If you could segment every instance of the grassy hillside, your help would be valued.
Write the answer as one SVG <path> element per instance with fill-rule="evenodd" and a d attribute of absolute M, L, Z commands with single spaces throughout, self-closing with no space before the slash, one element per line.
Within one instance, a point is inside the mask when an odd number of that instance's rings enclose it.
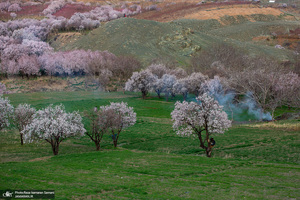
<path fill-rule="evenodd" d="M 49 42 L 57 50 L 87 49 L 104 51 L 107 50 L 117 55 L 134 55 L 140 59 L 145 63 L 149 63 L 153 59 L 161 58 L 177 60 L 180 63 L 188 63 L 191 55 L 198 53 L 209 48 L 214 44 L 227 43 L 232 44 L 254 55 L 266 55 L 279 60 L 290 60 L 294 54 L 292 50 L 283 49 L 276 49 L 274 46 L 279 43 L 275 41 L 269 43 L 253 41 L 252 39 L 259 36 L 269 36 L 274 32 L 278 31 L 286 33 L 299 27 L 299 21 L 286 21 L 282 18 L 273 16 L 261 15 L 253 15 L 255 22 L 250 21 L 247 17 L 242 16 L 234 17 L 227 16 L 221 19 L 227 22 L 226 26 L 221 24 L 218 20 L 201 20 L 185 19 L 177 20 L 172 22 L 164 23 L 140 19 L 126 18 L 117 19 L 107 23 L 85 35 L 65 37 L 65 33 L 57 36 Z"/>
<path fill-rule="evenodd" d="M 38 143 L 20 145 L 18 133 L 15 129 L 4 130 L 0 132 L 0 166 L 0 188 L 19 189 L 54 189 L 56 193 L 56 199 L 121 199 L 125 198 L 134 199 L 180 199 L 185 198 L 200 199 L 296 199 L 299 195 L 300 150 L 299 141 L 299 120 L 277 122 L 273 124 L 264 123 L 241 125 L 235 125 L 223 135 L 216 135 L 217 146 L 213 148 L 213 158 L 206 158 L 197 140 L 177 136 L 172 129 L 170 114 L 174 107 L 174 100 L 169 102 L 152 97 L 144 100 L 132 93 L 79 92 L 59 92 L 16 94 L 7 95 L 11 101 L 13 105 L 26 102 L 31 104 L 37 108 L 45 107 L 51 103 L 56 104 L 63 103 L 68 111 L 90 109 L 96 106 L 105 105 L 112 101 L 116 102 L 125 101 L 137 112 L 138 119 L 136 125 L 122 132 L 118 143 L 119 147 L 114 150 L 110 136 L 106 135 L 101 145 L 102 151 L 97 152 L 93 143 L 86 136 L 79 139 L 74 138 L 66 140 L 61 143 L 59 155 L 53 156 L 50 145 L 42 141 Z"/>

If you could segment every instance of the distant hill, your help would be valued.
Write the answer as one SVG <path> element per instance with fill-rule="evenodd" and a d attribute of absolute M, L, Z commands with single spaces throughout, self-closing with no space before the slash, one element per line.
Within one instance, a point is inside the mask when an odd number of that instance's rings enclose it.
<path fill-rule="evenodd" d="M 50 40 L 51 45 L 57 50 L 62 50 L 66 51 L 76 49 L 107 50 L 117 55 L 134 55 L 145 63 L 149 63 L 152 59 L 163 58 L 167 58 L 176 60 L 180 63 L 187 63 L 191 55 L 197 53 L 209 48 L 213 45 L 219 43 L 227 43 L 232 44 L 245 50 L 252 54 L 264 54 L 280 60 L 287 60 L 293 55 L 293 51 L 286 49 L 276 49 L 275 46 L 278 41 L 272 39 L 271 34 L 275 32 L 287 33 L 291 30 L 299 29 L 299 21 L 289 21 L 270 15 L 251 15 L 256 21 L 249 21 L 249 18 L 242 16 L 226 16 L 222 18 L 222 22 L 227 21 L 227 25 L 221 24 L 217 19 L 204 20 L 183 19 L 165 23 L 141 19 L 127 18 L 122 18 L 108 22 L 96 29 L 91 31 L 87 34 L 63 33 L 57 35 Z M 263 36 L 270 37 L 272 40 L 268 42 L 265 41 L 253 40 L 259 36 Z"/>

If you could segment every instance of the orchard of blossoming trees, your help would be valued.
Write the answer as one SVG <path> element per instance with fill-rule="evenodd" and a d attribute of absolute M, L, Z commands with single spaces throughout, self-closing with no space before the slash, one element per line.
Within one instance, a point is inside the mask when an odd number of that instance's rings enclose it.
<path fill-rule="evenodd" d="M 95 107 L 92 112 L 86 112 L 86 116 L 91 124 L 86 131 L 82 122 L 82 118 L 78 112 L 67 113 L 63 105 L 59 105 L 55 106 L 51 105 L 43 109 L 36 111 L 36 109 L 27 104 L 19 104 L 15 111 L 8 98 L 0 98 L 0 130 L 4 128 L 9 127 L 11 122 L 14 122 L 15 126 L 19 131 L 20 134 L 21 144 L 26 143 L 30 143 L 39 140 L 44 140 L 51 144 L 52 150 L 54 155 L 58 155 L 60 143 L 65 139 L 69 137 L 82 136 L 86 133 L 95 144 L 97 150 L 100 150 L 100 143 L 103 136 L 105 134 L 109 135 L 112 139 L 114 147 L 117 147 L 117 143 L 122 130 L 134 125 L 136 121 L 136 113 L 132 110 L 134 109 L 123 102 L 119 103 L 112 103 L 106 106 L 100 106 L 99 110 Z"/>
<path fill-rule="evenodd" d="M 125 15 L 133 15 L 141 12 L 141 6 L 137 5 L 129 8 L 124 4 L 121 11 L 115 9 L 111 6 L 97 6 L 89 12 L 81 13 L 76 13 L 69 19 L 60 16 L 58 17 L 52 15 L 63 7 L 67 3 L 76 4 L 76 2 L 61 0 L 55 0 L 50 2 L 46 9 L 42 12 L 47 17 L 41 20 L 24 18 L 26 19 L 11 20 L 6 22 L 0 22 L 0 74 L 5 76 L 14 75 L 19 75 L 28 77 L 32 76 L 47 75 L 76 75 L 89 74 L 106 77 L 110 74 L 115 75 L 112 69 L 117 67 L 113 66 L 113 62 L 118 63 L 124 62 L 124 57 L 120 58 L 121 62 L 113 54 L 106 52 L 94 52 L 81 50 L 68 52 L 59 52 L 55 53 L 48 43 L 45 42 L 49 34 L 54 31 L 61 30 L 77 30 L 98 28 L 101 21 L 107 21 L 119 18 Z M 0 12 L 16 12 L 21 10 L 22 3 L 18 1 L 14 1 L 13 5 L 10 1 L 0 2 Z M 99 80 L 104 80 L 100 77 Z M 130 74 L 133 72 L 129 70 Z M 96 63 L 100 63 L 98 66 Z"/>
<path fill-rule="evenodd" d="M 130 91 L 140 91 L 144 99 L 150 91 L 156 92 L 160 99 L 161 94 L 165 94 L 167 101 L 169 96 L 173 96 L 176 94 L 182 95 L 185 101 L 189 93 L 197 96 L 206 93 L 212 96 L 224 106 L 235 107 L 244 107 L 250 111 L 256 110 L 263 115 L 257 116 L 260 120 L 264 119 L 271 120 L 274 116 L 274 110 L 278 107 L 285 105 L 292 107 L 299 107 L 300 97 L 300 78 L 298 74 L 282 68 L 274 68 L 272 62 L 263 66 L 264 60 L 263 63 L 254 65 L 252 64 L 242 70 L 222 69 L 222 77 L 216 76 L 211 79 L 207 76 L 199 72 L 195 72 L 189 75 L 184 76 L 183 69 L 169 69 L 162 65 L 151 65 L 146 69 L 139 72 L 134 72 L 130 79 L 126 83 L 125 90 Z M 267 117 L 262 114 L 268 110 L 272 113 Z M 240 100 L 240 96 L 246 97 Z M 173 73 L 176 72 L 180 71 L 180 73 Z"/>

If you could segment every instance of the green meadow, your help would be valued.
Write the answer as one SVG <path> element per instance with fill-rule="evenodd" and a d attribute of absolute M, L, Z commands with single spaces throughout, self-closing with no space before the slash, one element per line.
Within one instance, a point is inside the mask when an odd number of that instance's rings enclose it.
<path fill-rule="evenodd" d="M 18 131 L 13 128 L 2 130 L 0 134 L 0 188 L 4 189 L 39 190 L 55 190 L 55 199 L 223 199 L 298 199 L 300 195 L 300 120 L 289 120 L 265 123 L 236 123 L 224 134 L 215 135 L 216 145 L 213 149 L 213 158 L 207 158 L 203 150 L 199 146 L 199 141 L 196 139 L 177 136 L 173 130 L 170 114 L 174 108 L 174 102 L 182 98 L 174 99 L 168 102 L 153 96 L 143 100 L 137 93 L 129 93 L 115 92 L 111 93 L 84 91 L 74 92 L 55 92 L 12 94 L 6 95 L 14 106 L 23 103 L 28 103 L 39 109 L 49 105 L 62 103 L 69 112 L 77 110 L 83 115 L 84 110 L 89 110 L 96 106 L 106 105 L 112 102 L 127 102 L 137 114 L 137 124 L 121 132 L 117 148 L 113 148 L 112 140 L 110 135 L 105 135 L 101 144 L 101 151 L 97 151 L 93 142 L 86 136 L 79 138 L 71 138 L 63 141 L 60 146 L 59 154 L 54 157 L 50 145 L 44 141 L 28 144 L 21 146 Z M 83 122 L 88 125 L 87 121 L 84 117 Z"/>

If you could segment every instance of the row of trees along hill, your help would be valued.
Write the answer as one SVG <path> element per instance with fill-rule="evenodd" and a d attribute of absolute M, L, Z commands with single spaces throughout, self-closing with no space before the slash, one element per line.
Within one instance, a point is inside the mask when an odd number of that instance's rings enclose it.
<path fill-rule="evenodd" d="M 85 133 L 95 144 L 96 150 L 100 150 L 100 144 L 102 139 L 105 134 L 109 134 L 112 138 L 114 147 L 117 147 L 117 143 L 122 130 L 135 124 L 136 120 L 136 114 L 133 110 L 133 108 L 128 106 L 127 103 L 111 103 L 110 105 L 97 107 L 90 111 L 85 111 L 85 115 L 88 120 L 88 126 L 87 131 L 84 127 L 81 115 L 76 111 L 70 113 L 66 112 L 62 104 L 55 106 L 51 105 L 43 109 L 37 111 L 28 104 L 19 104 L 15 110 L 7 98 L 0 98 L 0 130 L 9 126 L 11 121 L 19 131 L 21 144 L 33 142 L 37 140 L 44 140 L 50 144 L 54 155 L 58 155 L 60 144 L 63 140 L 70 137 L 82 137 Z M 174 111 L 170 114 L 174 122 L 173 127 L 179 135 L 190 136 L 194 135 L 198 137 L 201 148 L 205 149 L 207 157 L 211 157 L 212 149 L 214 144 L 211 135 L 215 133 L 222 133 L 231 126 L 231 121 L 227 119 L 227 114 L 223 111 L 221 106 L 211 97 L 205 93 L 197 98 L 197 102 L 176 102 Z"/>
<path fill-rule="evenodd" d="M 240 110 L 247 110 L 253 113 L 257 119 L 273 120 L 274 116 L 274 112 L 277 107 L 285 106 L 298 108 L 300 100 L 300 79 L 298 74 L 290 70 L 279 65 L 275 62 L 264 58 L 248 58 L 242 57 L 244 66 L 230 65 L 222 61 L 214 61 L 209 68 L 194 68 L 189 75 L 186 71 L 181 68 L 170 69 L 161 64 L 153 64 L 144 70 L 138 72 L 134 72 L 131 77 L 125 84 L 125 90 L 130 91 L 140 91 L 144 99 L 150 91 L 156 92 L 159 98 L 163 92 L 166 98 L 173 97 L 178 94 L 183 96 L 185 101 L 190 93 L 196 96 L 206 93 L 213 97 L 222 105 L 228 108 L 233 112 Z M 207 75 L 200 72 L 204 71 Z"/>
<path fill-rule="evenodd" d="M 135 124 L 136 120 L 136 113 L 132 110 L 134 109 L 123 102 L 119 103 L 112 103 L 106 106 L 100 106 L 99 110 L 96 106 L 92 111 L 85 111 L 85 115 L 89 121 L 89 126 L 86 131 L 82 122 L 82 118 L 79 112 L 75 111 L 70 113 L 66 112 L 64 106 L 61 104 L 56 106 L 52 105 L 40 110 L 37 110 L 28 104 L 19 104 L 15 109 L 10 103 L 9 99 L 0 97 L 0 130 L 4 128 L 8 127 L 12 124 L 19 130 L 21 145 L 39 140 L 44 140 L 51 144 L 52 150 L 54 155 L 58 154 L 60 143 L 67 138 L 72 137 L 83 137 L 86 133 L 95 144 L 97 150 L 100 150 L 100 146 L 101 140 L 104 134 L 112 135 L 112 138 L 114 147 L 117 147 L 117 143 L 122 130 Z"/>

